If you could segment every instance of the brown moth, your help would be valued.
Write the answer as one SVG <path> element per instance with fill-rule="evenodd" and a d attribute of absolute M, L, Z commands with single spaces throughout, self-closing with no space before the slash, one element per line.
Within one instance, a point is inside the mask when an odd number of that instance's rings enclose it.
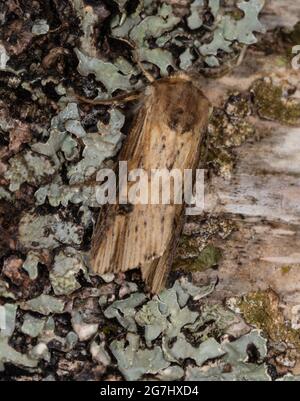
<path fill-rule="evenodd" d="M 161 79 L 153 82 L 147 86 L 140 100 L 140 105 L 132 128 L 124 143 L 118 160 L 128 162 L 128 170 L 142 168 L 150 175 L 151 169 L 196 169 L 199 164 L 200 147 L 208 122 L 210 103 L 201 91 L 199 83 L 195 76 L 180 72 L 170 77 Z M 140 267 L 143 279 L 155 294 L 163 288 L 169 270 L 172 264 L 177 243 L 184 224 L 185 204 L 181 204 L 164 204 L 106 205 L 102 207 L 99 216 L 93 235 L 91 251 L 91 265 L 94 272 L 101 275 L 108 272 L 119 273 Z"/>

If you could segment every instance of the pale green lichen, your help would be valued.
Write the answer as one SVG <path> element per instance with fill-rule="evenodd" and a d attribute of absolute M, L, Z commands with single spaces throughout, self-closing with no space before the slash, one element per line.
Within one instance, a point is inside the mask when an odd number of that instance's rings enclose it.
<path fill-rule="evenodd" d="M 60 216 L 56 214 L 50 215 L 37 215 L 33 213 L 27 213 L 21 219 L 19 225 L 19 242 L 22 247 L 30 249 L 54 249 L 62 244 L 69 245 L 77 245 L 81 243 L 83 234 L 83 228 L 71 222 L 62 220 Z"/>
<path fill-rule="evenodd" d="M 148 39 L 153 38 L 157 38 L 167 32 L 171 30 L 180 22 L 180 18 L 175 16 L 172 11 L 172 6 L 163 3 L 157 14 L 159 15 L 153 16 L 148 16 L 142 20 L 139 24 L 132 29 L 129 36 L 132 41 L 138 46 L 143 46 Z"/>
<path fill-rule="evenodd" d="M 202 342 L 198 347 L 193 346 L 188 342 L 183 334 L 179 334 L 176 339 L 176 341 L 170 347 L 166 339 L 163 340 L 162 348 L 163 348 L 165 358 L 171 362 L 180 362 L 185 359 L 189 358 L 194 360 L 198 366 L 202 366 L 207 360 L 219 358 L 225 354 L 225 352 L 217 341 L 213 337 L 207 340 Z"/>
<path fill-rule="evenodd" d="M 164 359 L 162 351 L 160 347 L 156 346 L 152 349 L 139 349 L 139 345 L 140 339 L 138 335 L 130 333 L 128 333 L 126 337 L 128 343 L 127 347 L 125 340 L 114 340 L 110 345 L 110 350 L 118 361 L 118 367 L 122 374 L 124 375 L 125 379 L 130 381 L 139 379 L 143 374 L 154 374 L 167 367 L 171 364 Z"/>
<path fill-rule="evenodd" d="M 50 204 L 50 205 L 56 207 L 60 205 L 66 206 L 70 203 L 77 204 L 81 204 L 84 206 L 99 207 L 96 197 L 96 185 L 93 183 L 81 183 L 70 185 L 65 185 L 62 180 L 60 176 L 56 176 L 51 183 L 41 187 L 36 191 L 35 196 L 37 205 L 41 205 L 45 203 L 47 198 Z"/>
<path fill-rule="evenodd" d="M 213 292 L 217 283 L 217 279 L 211 279 L 210 283 L 207 285 L 198 286 L 193 284 L 185 277 L 181 277 L 180 279 L 176 281 L 173 287 L 176 291 L 178 299 L 178 302 L 180 306 L 184 306 L 186 304 L 181 304 L 180 301 L 180 296 L 179 289 L 183 289 L 182 290 L 183 293 L 187 294 L 187 297 L 186 302 L 189 297 L 192 297 L 193 301 L 197 301 L 208 296 L 209 295 Z"/>
<path fill-rule="evenodd" d="M 0 336 L 3 337 L 10 337 L 13 333 L 15 329 L 16 322 L 17 304 L 7 303 L 0 307 Z"/>
<path fill-rule="evenodd" d="M 53 269 L 51 271 L 49 275 L 50 281 L 55 294 L 59 296 L 60 295 L 67 295 L 72 293 L 81 287 L 75 276 L 81 271 L 86 271 L 86 268 L 79 254 L 72 248 L 66 248 L 62 251 L 61 251 L 55 256 Z"/>
<path fill-rule="evenodd" d="M 211 67 L 218 67 L 222 58 L 219 54 L 221 50 L 226 53 L 233 53 L 233 43 L 251 44 L 257 41 L 254 33 L 264 32 L 264 28 L 257 18 L 264 4 L 264 0 L 254 0 L 250 2 L 238 2 L 237 7 L 225 16 L 223 14 L 223 7 L 218 0 L 210 0 L 206 3 L 202 0 L 193 0 L 190 5 L 190 11 L 186 19 L 188 27 L 192 31 L 192 35 L 187 35 L 179 25 L 181 20 L 170 4 L 160 3 L 157 8 L 153 2 L 139 2 L 132 13 L 128 15 L 125 11 L 123 1 L 120 7 L 120 13 L 113 18 L 111 24 L 111 33 L 113 37 L 129 42 L 133 45 L 135 55 L 140 61 L 153 64 L 158 67 L 161 75 L 168 75 L 168 66 L 177 69 L 169 45 L 173 44 L 183 49 L 193 48 L 196 52 L 200 53 L 207 64 Z M 81 50 L 75 49 L 79 60 L 78 71 L 85 76 L 92 72 L 98 80 L 104 85 L 110 94 L 117 89 L 128 90 L 134 88 L 129 79 L 139 72 L 132 67 L 121 73 L 118 63 L 90 57 L 90 25 L 94 23 L 96 18 L 92 11 L 92 21 L 88 26 L 85 22 L 86 15 L 82 16 L 80 12 L 84 34 L 81 44 Z M 186 50 L 180 61 L 180 68 L 185 69 L 190 68 L 195 60 L 191 53 Z M 209 43 L 199 40 L 198 30 L 208 33 L 204 37 L 209 36 Z M 212 26 L 207 27 L 205 17 L 208 12 L 213 16 Z M 236 18 L 236 10 L 239 10 L 240 18 Z M 152 46 L 155 39 L 156 47 Z M 176 34 L 181 30 L 181 35 Z M 80 51 L 86 49 L 86 52 Z"/>
<path fill-rule="evenodd" d="M 0 188 L 0 200 L 12 201 L 12 197 L 9 191 L 8 192 L 5 188 L 1 187 Z"/>
<path fill-rule="evenodd" d="M 168 52 L 158 48 L 154 49 L 143 48 L 139 50 L 138 55 L 141 60 L 154 64 L 159 68 L 162 75 L 164 76 L 168 75 L 168 67 L 173 66 L 171 67 L 175 67 L 174 62 L 172 55 Z"/>
<path fill-rule="evenodd" d="M 22 267 L 28 274 L 31 280 L 33 280 L 37 279 L 38 275 L 38 264 L 41 260 L 41 257 L 39 253 L 35 251 L 29 251 L 27 254 L 27 255 Z"/>
<path fill-rule="evenodd" d="M 266 355 L 267 349 L 266 345 L 267 341 L 262 337 L 258 331 L 252 331 L 252 332 L 233 342 L 222 344 L 222 348 L 226 355 L 211 367 L 200 368 L 191 366 L 187 368 L 187 375 L 186 380 L 197 381 L 270 381 L 271 379 L 268 373 L 266 365 L 262 363 L 262 362 Z M 248 349 L 250 345 L 256 349 L 259 359 L 258 363 L 253 363 L 249 362 Z"/>
<path fill-rule="evenodd" d="M 223 19 L 220 23 L 218 27 L 214 32 L 213 36 L 213 40 L 208 44 L 204 44 L 199 47 L 199 49 L 200 53 L 204 56 L 212 55 L 216 56 L 217 55 L 219 50 L 221 50 L 227 53 L 231 53 L 233 51 L 231 47 L 232 43 L 233 42 L 225 40 L 224 35 L 226 24 L 225 20 Z"/>
<path fill-rule="evenodd" d="M 187 328 L 190 331 L 191 335 L 195 342 L 203 341 L 206 340 L 212 336 L 215 338 L 219 338 L 232 326 L 240 321 L 238 317 L 231 311 L 218 304 L 213 305 L 204 305 L 201 309 L 201 313 L 199 317 L 194 324 L 188 325 Z"/>
<path fill-rule="evenodd" d="M 29 310 L 35 312 L 37 312 L 44 315 L 48 315 L 54 313 L 63 313 L 64 309 L 65 303 L 64 301 L 58 298 L 51 296 L 43 294 L 41 295 L 28 301 L 22 302 L 20 303 L 20 307 L 25 310 Z"/>
<path fill-rule="evenodd" d="M 16 351 L 13 347 L 9 345 L 9 339 L 14 332 L 16 324 L 16 319 L 17 305 L 13 304 L 6 304 L 0 307 L 0 368 L 0 372 L 4 370 L 4 363 L 11 363 L 18 366 L 30 368 L 35 368 L 38 364 L 38 356 L 23 354 Z"/>
<path fill-rule="evenodd" d="M 24 321 L 21 330 L 24 334 L 29 335 L 29 336 L 34 338 L 39 336 L 42 332 L 45 326 L 45 319 L 36 318 L 29 314 L 24 315 Z"/>
<path fill-rule="evenodd" d="M 171 364 L 182 364 L 185 359 L 193 359 L 197 367 L 189 367 L 186 372 L 186 380 L 191 380 L 196 377 L 200 380 L 207 378 L 218 380 L 251 380 L 270 380 L 266 366 L 263 362 L 267 352 L 266 341 L 256 329 L 233 342 L 218 342 L 215 338 L 221 338 L 231 326 L 239 322 L 239 318 L 232 312 L 219 305 L 210 305 L 206 304 L 199 310 L 192 312 L 186 305 L 190 297 L 187 291 L 195 296 L 197 287 L 182 280 L 176 282 L 173 288 L 166 290 L 146 303 L 140 309 L 138 302 L 134 303 L 136 311 L 129 314 L 137 323 L 145 329 L 145 335 L 146 349 L 142 342 L 142 337 L 130 333 L 131 329 L 136 332 L 134 325 L 127 327 L 126 345 L 125 340 L 115 340 L 110 344 L 110 348 L 118 362 L 118 367 L 126 380 L 135 380 L 142 379 L 144 374 L 156 374 L 161 380 L 169 369 L 172 377 L 172 369 L 176 366 Z M 255 348 L 256 364 L 249 360 L 249 347 Z M 204 287 L 198 287 L 198 291 L 202 292 L 204 297 L 210 294 Z M 161 348 L 154 342 L 161 336 Z M 174 375 L 182 376 L 182 372 L 175 369 Z M 129 304 L 133 306 L 133 300 L 129 298 Z M 116 314 L 110 314 L 110 318 L 114 318 Z M 126 304 L 123 300 L 122 307 Z M 187 297 L 182 296 L 187 293 Z M 119 322 L 124 326 L 124 322 Z"/>
<path fill-rule="evenodd" d="M 192 65 L 193 63 L 194 57 L 191 51 L 191 49 L 187 48 L 180 56 L 180 68 L 181 70 L 185 70 L 189 69 Z"/>
<path fill-rule="evenodd" d="M 250 1 L 242 1 L 237 4 L 238 8 L 243 11 L 243 18 L 236 21 L 232 19 L 229 21 L 225 16 L 224 20 L 226 21 L 226 28 L 224 33 L 224 37 L 228 40 L 232 41 L 236 40 L 240 43 L 247 44 L 247 45 L 252 44 L 256 42 L 256 38 L 252 32 L 256 32 L 265 33 L 265 28 L 258 19 L 258 16 L 264 5 L 265 1 L 263 0 L 252 0 Z"/>
<path fill-rule="evenodd" d="M 77 103 L 68 103 L 64 109 L 56 116 L 52 118 L 49 132 L 49 137 L 46 143 L 41 142 L 30 145 L 35 152 L 37 152 L 52 158 L 56 165 L 60 165 L 61 161 L 57 152 L 61 151 L 67 160 L 73 160 L 77 155 L 78 157 L 77 141 L 71 137 L 70 132 L 79 138 L 85 136 L 85 132 L 80 122 L 80 118 Z"/>
<path fill-rule="evenodd" d="M 205 63 L 210 67 L 218 67 L 220 65 L 219 61 L 216 56 L 210 55 L 212 56 L 209 56 L 205 57 Z"/>
<path fill-rule="evenodd" d="M 21 185 L 26 182 L 33 185 L 41 185 L 45 181 L 55 174 L 57 170 L 53 162 L 49 158 L 35 153 L 29 150 L 28 150 L 9 159 L 9 166 L 8 170 L 4 174 L 5 178 L 10 182 L 9 188 L 12 192 L 19 190 Z"/>
<path fill-rule="evenodd" d="M 4 338 L 0 337 L 0 372 L 5 370 L 4 369 L 4 364 L 7 363 L 11 363 L 18 366 L 30 368 L 34 368 L 37 367 L 38 363 L 39 362 L 37 358 L 31 357 L 25 354 L 18 352 L 13 348 L 9 345 L 9 338 L 5 337 Z"/>
<path fill-rule="evenodd" d="M 70 352 L 74 348 L 78 341 L 78 335 L 73 331 L 68 332 L 68 334 L 64 337 L 59 336 L 55 334 L 56 326 L 54 318 L 51 316 L 46 319 L 44 327 L 41 333 L 39 334 L 38 339 L 39 343 L 45 344 L 47 345 L 52 342 L 57 342 L 60 346 L 60 350 L 63 352 Z"/>
<path fill-rule="evenodd" d="M 108 126 L 99 121 L 97 125 L 99 131 L 94 133 L 89 133 L 82 139 L 85 147 L 82 154 L 83 158 L 76 164 L 70 167 L 68 171 L 68 176 L 70 180 L 70 184 L 74 184 L 80 182 L 82 182 L 100 169 L 104 160 L 115 156 L 120 148 L 123 137 L 121 130 L 125 121 L 125 117 L 120 111 L 113 109 L 110 113 L 110 120 Z"/>
<path fill-rule="evenodd" d="M 190 10 L 190 14 L 188 18 L 187 19 L 187 23 L 190 29 L 194 30 L 195 29 L 199 29 L 203 24 L 203 22 L 201 12 L 203 12 L 204 8 L 204 0 L 194 0 L 191 5 Z"/>
<path fill-rule="evenodd" d="M 214 32 L 212 41 L 208 44 L 201 45 L 199 49 L 204 56 L 211 55 L 217 56 L 219 50 L 222 50 L 227 53 L 233 52 L 231 46 L 234 41 L 244 44 L 251 44 L 257 42 L 253 32 L 259 32 L 264 33 L 265 29 L 258 19 L 258 16 L 264 4 L 264 0 L 254 0 L 247 2 L 244 1 L 237 4 L 238 8 L 243 11 L 243 16 L 241 19 L 237 20 L 228 15 L 221 18 L 218 23 L 217 28 Z M 214 12 L 215 16 L 219 8 L 219 4 L 214 4 Z"/>
<path fill-rule="evenodd" d="M 170 366 L 165 369 L 160 371 L 157 375 L 156 377 L 158 380 L 165 381 L 177 381 L 182 379 L 185 373 L 183 368 L 177 365 L 172 365 L 174 366 Z"/>
<path fill-rule="evenodd" d="M 116 301 L 111 305 L 104 311 L 104 315 L 108 318 L 116 318 L 123 327 L 132 332 L 137 332 L 137 327 L 134 318 L 135 312 L 136 314 L 135 308 L 145 302 L 146 298 L 144 294 L 137 293 L 130 295 L 128 299 L 120 300 Z"/>
<path fill-rule="evenodd" d="M 145 339 L 147 344 L 150 345 L 152 341 L 159 337 L 160 334 L 166 329 L 168 324 L 167 321 L 166 316 L 161 313 L 158 302 L 153 300 L 148 302 L 147 304 L 143 306 L 141 310 L 136 313 L 135 319 L 138 325 L 145 328 Z"/>
<path fill-rule="evenodd" d="M 9 290 L 9 284 L 6 282 L 2 280 L 0 280 L 0 297 L 6 298 L 15 299 L 15 295 L 10 291 Z"/>
<path fill-rule="evenodd" d="M 75 49 L 75 51 L 79 61 L 78 70 L 81 75 L 86 76 L 90 74 L 94 74 L 97 80 L 103 83 L 109 93 L 113 93 L 116 89 L 128 90 L 133 88 L 130 81 L 130 75 L 123 75 L 115 65 L 109 62 L 87 56 L 78 49 Z"/>

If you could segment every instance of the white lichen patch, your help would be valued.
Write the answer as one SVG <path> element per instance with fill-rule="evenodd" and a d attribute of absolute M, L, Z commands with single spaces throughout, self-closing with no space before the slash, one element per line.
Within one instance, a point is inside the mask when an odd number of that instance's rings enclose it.
<path fill-rule="evenodd" d="M 54 266 L 51 271 L 49 276 L 53 290 L 56 295 L 66 295 L 70 294 L 79 288 L 80 288 L 80 284 L 76 279 L 76 275 L 81 271 L 85 272 L 86 268 L 81 258 L 73 248 L 67 248 L 55 255 Z"/>
<path fill-rule="evenodd" d="M 174 375 L 182 376 L 182 371 L 177 371 L 184 360 L 193 360 L 198 367 L 189 367 L 186 372 L 188 381 L 195 377 L 213 377 L 217 375 L 222 376 L 224 367 L 232 364 L 236 370 L 224 378 L 253 378 L 269 380 L 266 366 L 262 363 L 267 351 L 266 341 L 257 330 L 244 335 L 234 342 L 229 342 L 225 338 L 220 342 L 212 337 L 212 333 L 221 337 L 235 324 L 241 319 L 219 305 L 204 305 L 199 311 L 191 311 L 187 304 L 190 298 L 197 293 L 202 293 L 204 297 L 209 295 L 207 287 L 197 287 L 184 280 L 176 281 L 174 287 L 164 291 L 146 302 L 142 294 L 135 294 L 124 300 L 114 302 L 105 312 L 106 317 L 111 319 L 116 317 L 121 325 L 130 333 L 126 335 L 127 345 L 124 340 L 115 340 L 110 344 L 110 348 L 118 362 L 118 367 L 127 380 L 133 380 L 142 379 L 144 374 L 155 373 L 161 378 L 168 374 L 162 366 L 169 364 L 170 374 L 174 368 Z M 248 363 L 248 347 L 254 347 L 258 356 L 258 364 Z M 144 335 L 137 335 L 137 328 L 136 323 L 145 329 Z M 211 368 L 209 364 L 210 360 L 216 360 L 216 366 Z M 155 345 L 158 338 L 162 339 L 159 346 Z"/>
<path fill-rule="evenodd" d="M 20 307 L 24 310 L 29 310 L 35 312 L 37 312 L 44 315 L 49 315 L 53 313 L 62 313 L 64 310 L 65 302 L 62 300 L 52 296 L 42 294 L 39 297 L 23 302 L 20 303 Z"/>
<path fill-rule="evenodd" d="M 38 185 L 42 184 L 45 180 L 54 175 L 57 170 L 54 164 L 51 160 L 44 156 L 34 153 L 28 150 L 23 153 L 15 156 L 9 160 L 9 167 L 4 176 L 10 183 L 9 187 L 10 191 L 15 191 L 19 190 L 21 185 L 26 182 L 33 185 Z"/>
<path fill-rule="evenodd" d="M 54 249 L 62 244 L 69 245 L 77 245 L 81 243 L 83 232 L 82 227 L 74 225 L 74 223 L 62 220 L 57 214 L 49 215 L 37 215 L 33 213 L 25 214 L 22 218 L 19 225 L 19 242 L 22 247 L 30 249 Z"/>

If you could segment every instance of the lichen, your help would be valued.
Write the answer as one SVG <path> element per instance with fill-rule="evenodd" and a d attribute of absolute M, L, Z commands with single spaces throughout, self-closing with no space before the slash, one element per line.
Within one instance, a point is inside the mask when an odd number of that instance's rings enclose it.
<path fill-rule="evenodd" d="M 187 23 L 190 29 L 194 30 L 195 29 L 199 29 L 203 24 L 202 15 L 199 13 L 203 12 L 204 1 L 202 0 L 194 0 L 191 4 L 189 17 L 187 19 Z"/>
<path fill-rule="evenodd" d="M 256 81 L 252 87 L 252 89 L 254 96 L 254 102 L 258 113 L 260 117 L 270 120 L 277 121 L 287 124 L 294 124 L 298 122 L 300 118 L 300 103 L 293 99 L 284 96 L 283 87 L 273 84 L 270 79 L 265 79 Z"/>
<path fill-rule="evenodd" d="M 79 60 L 78 69 L 81 75 L 86 76 L 90 74 L 94 74 L 97 80 L 103 83 L 110 94 L 114 92 L 116 89 L 128 90 L 132 88 L 130 81 L 130 75 L 124 75 L 120 72 L 118 67 L 111 63 L 106 61 L 101 60 L 97 58 L 93 58 L 86 55 L 78 49 L 74 49 Z"/>
<path fill-rule="evenodd" d="M 125 340 L 119 340 L 121 341 L 114 340 L 110 346 L 111 351 L 118 361 L 118 367 L 126 379 L 127 380 L 136 380 L 145 374 L 157 373 L 161 370 L 166 368 L 171 364 L 164 359 L 162 351 L 160 347 L 156 346 L 151 350 L 147 349 L 139 349 L 139 343 L 140 341 L 139 336 L 128 332 L 126 339 L 128 343 L 127 347 Z"/>
<path fill-rule="evenodd" d="M 33 185 L 40 185 L 56 173 L 57 169 L 52 161 L 48 158 L 42 155 L 36 154 L 29 150 L 28 150 L 23 153 L 15 156 L 9 160 L 9 167 L 4 175 L 7 180 L 9 180 L 10 184 L 9 188 L 11 191 L 15 191 L 19 190 L 21 185 L 26 182 Z"/>
<path fill-rule="evenodd" d="M 18 240 L 21 247 L 29 249 L 53 249 L 63 244 L 73 246 L 80 244 L 82 240 L 83 232 L 82 227 L 77 225 L 70 221 L 63 220 L 58 214 L 46 215 L 38 215 L 35 213 L 27 213 L 20 219 L 19 230 L 19 236 Z"/>
<path fill-rule="evenodd" d="M 232 233 L 235 228 L 235 223 L 228 219 L 211 217 L 207 217 L 205 220 L 198 223 L 193 222 L 185 225 L 184 232 L 180 238 L 173 267 L 173 270 L 177 270 L 182 269 L 186 271 L 198 271 L 205 270 L 209 268 L 216 267 L 221 260 L 222 256 L 222 251 L 214 243 L 218 238 L 225 239 Z"/>
<path fill-rule="evenodd" d="M 99 132 L 89 133 L 83 138 L 84 148 L 82 155 L 84 157 L 78 163 L 70 167 L 68 171 L 68 176 L 70 180 L 70 184 L 74 184 L 79 182 L 83 182 L 89 177 L 97 172 L 101 167 L 104 160 L 115 156 L 120 148 L 123 137 L 124 137 L 121 131 L 125 121 L 125 117 L 120 111 L 113 109 L 110 113 L 110 119 L 108 124 L 106 125 L 100 121 L 97 123 L 98 131 Z"/>
<path fill-rule="evenodd" d="M 215 109 L 210 120 L 208 129 L 210 146 L 214 146 L 216 148 L 229 148 L 239 146 L 246 141 L 245 140 L 253 135 L 255 131 L 253 126 L 245 118 L 245 114 L 248 114 L 249 106 L 247 100 L 242 99 L 238 106 L 235 101 L 233 106 L 231 102 L 231 108 L 228 103 L 226 107 L 227 108 L 226 112 L 219 109 Z"/>
<path fill-rule="evenodd" d="M 163 341 L 163 348 L 166 359 L 172 362 L 179 362 L 184 359 L 189 358 L 194 360 L 198 366 L 202 366 L 207 360 L 219 358 L 225 354 L 225 352 L 217 341 L 213 338 L 208 339 L 204 341 L 197 347 L 190 344 L 186 339 L 184 335 L 181 334 L 177 336 L 176 340 L 170 348 L 167 341 Z"/>
<path fill-rule="evenodd" d="M 34 338 L 39 336 L 42 332 L 44 328 L 45 324 L 45 319 L 35 318 L 36 317 L 29 315 L 31 314 L 26 314 L 24 317 L 24 321 L 21 330 L 24 334 L 28 335 Z"/>
<path fill-rule="evenodd" d="M 255 133 L 255 129 L 252 123 L 247 119 L 252 113 L 250 98 L 249 94 L 236 93 L 230 95 L 225 105 L 225 109 L 215 108 L 211 116 L 208 127 L 208 141 L 207 164 L 215 169 L 216 173 L 225 177 L 230 177 L 233 170 L 235 158 L 232 149 L 235 147 L 240 146 L 249 138 L 253 137 Z"/>
<path fill-rule="evenodd" d="M 20 303 L 20 307 L 25 310 L 34 311 L 32 312 L 37 312 L 44 315 L 48 315 L 52 313 L 62 313 L 64 309 L 65 303 L 64 301 L 55 297 L 43 294 L 35 298 L 28 301 L 22 302 Z"/>
<path fill-rule="evenodd" d="M 49 276 L 53 290 L 56 295 L 67 295 L 72 293 L 80 287 L 79 283 L 76 279 L 76 275 L 81 271 L 85 271 L 86 269 L 81 257 L 73 248 L 67 248 L 55 255 L 54 266 Z"/>
<path fill-rule="evenodd" d="M 122 326 L 132 332 L 137 332 L 137 327 L 134 318 L 135 312 L 134 308 L 143 303 L 146 299 L 144 294 L 137 293 L 130 295 L 130 297 L 124 300 L 120 300 L 115 302 L 111 305 L 104 311 L 104 315 L 108 318 L 116 318 Z"/>
<path fill-rule="evenodd" d="M 40 262 L 41 258 L 39 253 L 35 251 L 29 251 L 27 255 L 26 259 L 23 264 L 22 268 L 27 272 L 31 280 L 35 280 L 38 276 L 38 263 Z"/>
<path fill-rule="evenodd" d="M 189 366 L 187 370 L 187 380 L 204 381 L 270 381 L 271 379 L 268 373 L 266 364 L 262 363 L 267 353 L 267 342 L 256 329 L 235 341 L 222 344 L 222 350 L 226 353 L 224 357 L 211 366 L 202 368 Z M 258 357 L 257 363 L 251 363 L 248 352 L 249 346 L 254 347 Z"/>
<path fill-rule="evenodd" d="M 286 322 L 284 316 L 280 310 L 278 297 L 274 291 L 270 290 L 263 292 L 255 292 L 247 294 L 238 301 L 237 305 L 247 322 L 252 325 L 260 329 L 272 340 L 279 343 L 284 341 L 284 342 L 292 344 L 300 351 L 300 339 L 299 332 L 296 330 L 291 328 L 290 324 Z"/>
<path fill-rule="evenodd" d="M 129 380 L 188 380 L 190 372 L 201 381 L 201 376 L 240 379 L 269 379 L 264 362 L 266 340 L 257 332 L 248 333 L 249 327 L 233 330 L 231 325 L 240 324 L 243 319 L 222 305 L 210 304 L 218 279 L 201 286 L 191 281 L 192 275 L 181 275 L 172 286 L 154 297 L 145 290 L 138 272 L 131 271 L 119 275 L 107 274 L 100 277 L 88 273 L 88 247 L 98 205 L 95 198 L 96 174 L 104 165 L 110 167 L 121 146 L 123 137 L 128 131 L 127 108 L 78 104 L 76 94 L 104 99 L 145 86 L 136 58 L 157 78 L 169 75 L 170 70 L 217 67 L 237 56 L 243 44 L 256 42 L 255 33 L 263 30 L 258 20 L 262 0 L 230 2 L 230 6 L 219 0 L 165 1 L 136 1 L 120 0 L 99 2 L 79 0 L 71 2 L 51 2 L 47 10 L 60 18 L 59 27 L 43 10 L 45 1 L 40 1 L 33 14 L 24 0 L 16 8 L 4 6 L 0 21 L 6 32 L 0 44 L 0 69 L 6 71 L 1 80 L 4 103 L 1 107 L 0 124 L 4 134 L 0 168 L 3 173 L 0 194 L 4 204 L 14 204 L 16 211 L 8 230 L 8 236 L 4 233 L 4 263 L 17 252 L 16 274 L 24 276 L 24 285 L 16 285 L 3 270 L 0 282 L 0 371 L 6 363 L 21 367 L 23 371 L 8 369 L 13 379 L 48 380 L 108 380 L 122 377 Z M 211 156 L 208 165 L 216 159 L 221 171 L 231 171 L 233 160 L 230 148 L 242 144 L 253 132 L 246 119 L 252 112 L 252 100 L 241 94 L 234 94 L 222 108 L 214 123 L 218 126 L 209 132 L 212 145 L 203 144 Z M 193 220 L 194 229 L 187 226 L 177 254 L 186 264 L 192 262 L 199 270 L 217 266 L 221 256 L 217 244 L 231 233 L 233 223 L 211 218 Z M 260 354 L 255 364 L 248 363 L 247 347 L 254 344 Z M 15 119 L 22 122 L 20 131 L 12 124 Z M 230 335 L 238 332 L 239 340 L 232 341 Z M 224 374 L 231 364 L 232 374 Z"/>
<path fill-rule="evenodd" d="M 209 245 L 201 251 L 199 255 L 195 257 L 185 258 L 179 258 L 174 262 L 173 269 L 175 270 L 182 269 L 186 271 L 202 271 L 217 266 L 222 257 L 222 253 L 220 249 L 213 246 L 213 245 Z"/>

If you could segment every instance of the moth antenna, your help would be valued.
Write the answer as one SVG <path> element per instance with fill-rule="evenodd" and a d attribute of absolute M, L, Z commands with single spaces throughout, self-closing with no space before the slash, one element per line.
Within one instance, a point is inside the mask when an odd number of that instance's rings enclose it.
<path fill-rule="evenodd" d="M 139 58 L 137 47 L 134 43 L 127 39 L 122 38 L 118 38 L 118 40 L 122 41 L 131 47 L 133 55 L 134 62 L 136 63 L 143 74 L 147 80 L 151 83 L 152 83 L 156 80 L 150 72 L 146 70 Z"/>
<path fill-rule="evenodd" d="M 136 63 L 139 67 L 141 71 L 147 80 L 151 83 L 152 83 L 156 80 L 150 72 L 146 70 L 142 63 L 139 59 L 138 55 L 136 51 L 134 51 L 134 59 Z"/>
<path fill-rule="evenodd" d="M 138 59 L 137 63 L 142 72 L 146 78 L 150 83 L 152 83 L 156 80 L 150 72 L 146 70 L 140 61 Z"/>

